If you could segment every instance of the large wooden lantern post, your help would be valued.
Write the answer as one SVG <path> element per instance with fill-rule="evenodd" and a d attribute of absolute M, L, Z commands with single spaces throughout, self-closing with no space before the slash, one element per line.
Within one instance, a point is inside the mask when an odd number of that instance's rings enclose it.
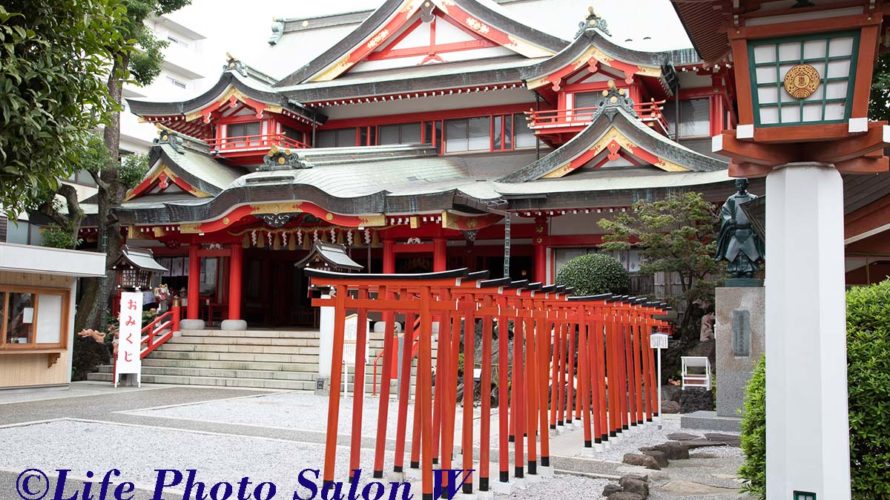
<path fill-rule="evenodd" d="M 873 66 L 880 46 L 885 9 L 883 1 L 773 0 L 696 1 L 672 0 L 698 51 L 714 71 L 724 71 L 735 84 L 737 127 L 713 137 L 713 150 L 731 158 L 730 175 L 737 177 L 766 176 L 766 332 L 767 498 L 774 499 L 849 500 L 850 476 L 845 343 L 843 188 L 841 173 L 874 173 L 888 170 L 888 159 L 882 154 L 890 133 L 884 123 L 868 122 L 867 113 Z"/>

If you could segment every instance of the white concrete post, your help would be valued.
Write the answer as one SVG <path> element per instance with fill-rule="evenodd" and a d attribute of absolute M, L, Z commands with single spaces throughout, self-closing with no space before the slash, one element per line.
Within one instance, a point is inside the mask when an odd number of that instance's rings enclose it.
<path fill-rule="evenodd" d="M 334 307 L 321 307 L 319 315 L 319 329 L 320 333 L 319 346 L 319 376 L 329 378 L 331 374 L 333 343 L 334 317 Z M 321 298 L 330 298 L 331 294 L 322 294 Z M 331 388 L 334 390 L 339 390 L 339 388 Z"/>
<path fill-rule="evenodd" d="M 767 499 L 792 500 L 794 491 L 815 493 L 817 500 L 849 500 L 851 496 L 846 371 L 843 186 L 840 174 L 832 167 L 816 163 L 791 163 L 771 171 L 766 180 L 766 237 L 767 255 L 765 289 L 766 397 L 767 441 L 766 459 Z"/>

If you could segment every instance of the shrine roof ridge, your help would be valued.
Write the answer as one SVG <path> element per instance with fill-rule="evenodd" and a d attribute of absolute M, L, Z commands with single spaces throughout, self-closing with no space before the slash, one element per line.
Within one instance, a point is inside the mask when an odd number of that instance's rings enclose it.
<path fill-rule="evenodd" d="M 286 87 L 303 83 L 332 65 L 354 48 L 365 41 L 384 23 L 405 6 L 407 0 L 387 0 L 345 37 L 321 54 L 277 83 L 275 87 Z M 453 4 L 470 14 L 483 23 L 502 29 L 513 36 L 530 42 L 556 53 L 564 48 L 568 42 L 520 23 L 476 0 L 448 0 Z M 287 26 L 281 26 L 283 31 Z"/>
<path fill-rule="evenodd" d="M 671 65 L 671 52 L 652 52 L 636 50 L 624 47 L 613 42 L 598 29 L 591 27 L 582 31 L 569 45 L 553 56 L 541 62 L 522 69 L 521 73 L 524 80 L 531 80 L 553 73 L 566 66 L 574 63 L 577 58 L 583 55 L 588 48 L 595 47 L 607 55 L 621 62 L 635 65 L 661 68 L 663 84 L 667 92 L 672 93 L 676 87 L 676 76 Z M 608 66 L 609 62 L 601 61 Z"/>

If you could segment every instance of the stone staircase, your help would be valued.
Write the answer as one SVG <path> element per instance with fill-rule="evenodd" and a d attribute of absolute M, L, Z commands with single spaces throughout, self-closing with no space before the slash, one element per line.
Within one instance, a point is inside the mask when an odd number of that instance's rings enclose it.
<path fill-rule="evenodd" d="M 318 369 L 319 347 L 319 332 L 311 330 L 293 331 L 235 331 L 203 330 L 199 331 L 183 331 L 158 348 L 142 361 L 142 381 L 146 383 L 298 390 L 314 391 Z M 112 381 L 112 365 L 100 366 L 99 372 L 90 374 L 88 380 Z"/>
<path fill-rule="evenodd" d="M 219 330 L 187 330 L 176 335 L 142 360 L 142 381 L 146 383 L 314 391 L 319 367 L 319 332 L 314 330 L 284 331 L 280 330 L 223 331 Z M 370 333 L 370 357 L 365 376 L 366 395 L 372 394 L 373 374 L 373 361 L 382 350 L 383 333 Z M 98 372 L 88 374 L 88 380 L 113 382 L 113 369 L 112 365 L 101 365 Z M 351 366 L 348 371 L 348 389 L 351 393 L 354 376 Z M 398 393 L 394 380 L 390 389 L 393 397 Z M 413 390 L 415 377 L 413 370 L 411 384 Z M 435 361 L 436 351 L 432 353 Z"/>

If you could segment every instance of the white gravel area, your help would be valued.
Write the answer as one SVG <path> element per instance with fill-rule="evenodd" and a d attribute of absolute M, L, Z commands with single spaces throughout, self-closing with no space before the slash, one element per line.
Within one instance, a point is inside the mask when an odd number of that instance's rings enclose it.
<path fill-rule="evenodd" d="M 288 392 L 257 396 L 219 400 L 161 408 L 132 411 L 126 413 L 133 415 L 191 420 L 279 428 L 317 432 L 325 432 L 327 428 L 328 397 L 302 393 Z M 376 436 L 376 424 L 379 407 L 379 398 L 366 397 L 363 403 L 362 436 L 372 437 Z M 341 394 L 339 417 L 339 433 L 346 434 L 350 433 L 354 398 L 350 397 L 343 398 Z M 388 437 L 394 436 L 398 412 L 398 404 L 391 400 L 389 407 Z M 412 408 L 409 404 L 408 411 L 408 436 L 411 432 Z"/>
<path fill-rule="evenodd" d="M 549 499 L 598 500 L 603 498 L 602 494 L 603 488 L 611 481 L 604 479 L 598 479 L 579 476 L 565 475 L 558 475 L 547 480 L 530 484 L 527 489 L 513 491 L 509 498 L 524 499 Z"/>
<path fill-rule="evenodd" d="M 298 485 L 297 474 L 304 469 L 323 469 L 324 445 L 257 437 L 232 435 L 84 420 L 65 419 L 0 428 L 0 437 L 4 450 L 0 455 L 0 470 L 17 473 L 30 468 L 39 468 L 54 478 L 56 469 L 71 469 L 69 477 L 85 480 L 89 470 L 96 475 L 92 481 L 97 482 L 107 470 L 118 469 L 122 473 L 114 482 L 131 481 L 139 488 L 153 490 L 157 480 L 156 469 L 175 469 L 187 474 L 187 469 L 197 469 L 195 481 L 201 481 L 209 487 L 218 482 L 228 482 L 236 488 L 242 477 L 249 477 L 253 485 L 266 481 L 275 484 L 278 492 L 275 498 L 291 498 Z M 558 476 L 527 485 L 527 489 L 515 490 L 511 496 L 518 498 L 597 498 L 607 481 L 573 476 Z M 335 480 L 346 481 L 349 449 L 341 446 L 338 450 Z M 362 450 L 360 461 L 363 474 L 359 489 L 370 480 L 373 460 L 372 450 Z M 182 493 L 186 484 L 181 484 L 166 490 Z M 388 452 L 385 469 L 391 470 L 392 457 Z M 412 492 L 419 499 L 419 484 L 413 483 Z M 389 472 L 385 481 L 396 480 Z M 412 471 L 412 477 L 417 477 L 418 472 Z"/>
<path fill-rule="evenodd" d="M 124 412 L 133 415 L 269 427 L 325 433 L 327 428 L 328 397 L 296 392 L 289 392 L 212 401 L 168 407 Z M 366 396 L 363 403 L 362 436 L 376 438 L 376 427 L 380 398 Z M 338 433 L 342 435 L 350 433 L 354 400 L 351 396 L 344 398 L 341 394 Z M 386 438 L 394 439 L 397 426 L 398 405 L 396 401 L 390 400 Z M 491 442 L 496 443 L 499 435 L 498 410 L 493 408 L 490 423 Z M 462 406 L 456 406 L 455 442 L 459 443 L 463 416 Z M 481 413 L 480 408 L 474 408 L 474 436 L 478 442 Z M 412 433 L 413 404 L 409 404 L 406 436 L 410 437 Z"/>
<path fill-rule="evenodd" d="M 121 470 L 121 481 L 130 481 L 146 488 L 152 488 L 156 480 L 156 469 L 197 469 L 196 479 L 211 484 L 223 480 L 236 484 L 244 476 L 249 476 L 254 484 L 269 480 L 279 487 L 277 498 L 290 498 L 297 484 L 297 473 L 305 468 L 323 469 L 324 445 L 254 437 L 226 435 L 141 426 L 74 420 L 59 420 L 50 422 L 0 428 L 0 438 L 4 451 L 0 456 L 0 469 L 16 472 L 29 468 L 38 468 L 47 472 L 59 469 L 72 469 L 71 476 L 84 479 L 88 470 L 98 474 L 114 468 Z M 348 448 L 339 447 L 335 478 L 345 481 L 347 477 Z M 361 461 L 364 474 L 370 475 L 373 457 L 371 451 L 363 450 Z"/>

